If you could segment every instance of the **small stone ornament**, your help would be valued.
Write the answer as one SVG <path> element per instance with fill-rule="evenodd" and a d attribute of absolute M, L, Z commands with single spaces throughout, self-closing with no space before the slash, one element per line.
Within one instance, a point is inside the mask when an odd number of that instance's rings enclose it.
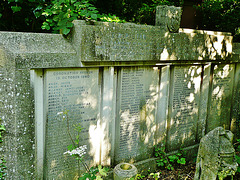
<path fill-rule="evenodd" d="M 114 172 L 114 180 L 130 180 L 131 178 L 135 178 L 135 177 L 137 174 L 137 169 L 134 165 L 127 163 L 121 163 L 116 166 L 115 165 Z"/>
<path fill-rule="evenodd" d="M 179 31 L 181 18 L 182 12 L 182 11 L 181 7 L 169 6 L 157 6 L 156 11 L 156 26 L 160 26 L 160 28 L 170 32 L 172 33 L 176 33 Z"/>
<path fill-rule="evenodd" d="M 200 142 L 197 159 L 196 166 L 196 170 L 194 178 L 194 180 L 215 180 L 217 179 L 222 180 L 228 176 L 231 176 L 233 179 L 233 176 L 237 170 L 238 165 L 235 159 L 235 150 L 233 147 L 232 142 L 233 138 L 233 134 L 232 132 L 221 127 L 218 127 L 211 131 L 202 138 Z"/>

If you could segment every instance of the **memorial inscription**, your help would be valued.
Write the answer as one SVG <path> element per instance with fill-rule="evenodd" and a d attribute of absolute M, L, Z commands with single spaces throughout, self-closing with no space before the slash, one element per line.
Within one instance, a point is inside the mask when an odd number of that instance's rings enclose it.
<path fill-rule="evenodd" d="M 211 100 L 210 109 L 208 117 L 208 127 L 207 132 L 211 131 L 212 130 L 217 126 L 222 126 L 227 129 L 229 129 L 230 125 L 228 119 L 230 119 L 230 112 L 232 100 L 233 78 L 234 80 L 234 65 L 232 64 L 223 64 L 219 65 L 215 65 L 213 72 L 212 93 Z"/>
<path fill-rule="evenodd" d="M 170 111 L 168 123 L 169 130 L 168 131 L 168 142 L 167 146 L 168 150 L 174 150 L 191 145 L 195 144 L 195 138 L 197 130 L 198 112 L 199 99 L 200 95 L 201 73 L 201 67 L 197 66 L 175 66 L 172 70 L 172 88 L 173 86 L 172 92 L 170 100 Z"/>
<path fill-rule="evenodd" d="M 140 29 L 137 26 L 131 27 L 126 26 L 124 30 L 120 27 L 105 27 L 101 26 L 97 27 L 94 26 L 91 33 L 91 36 L 87 35 L 90 31 L 86 28 L 83 32 L 84 37 L 83 42 L 86 47 L 92 47 L 92 49 L 90 50 L 86 48 L 83 49 L 82 59 L 85 61 L 100 60 L 98 59 L 104 60 L 123 61 L 127 59 L 131 59 L 133 61 L 137 60 L 156 59 L 160 58 L 161 54 L 165 47 L 162 43 L 162 34 L 160 29 L 150 26 L 145 26 Z M 109 34 L 106 36 L 106 32 Z M 168 46 L 167 50 L 170 50 Z"/>
<path fill-rule="evenodd" d="M 91 125 L 96 125 L 97 121 L 99 96 L 98 77 L 98 69 L 92 69 L 82 68 L 80 69 L 62 69 L 58 70 L 50 69 L 45 71 L 46 110 L 47 114 L 46 129 L 46 141 L 45 139 L 46 158 L 45 165 L 47 173 L 47 179 L 59 177 L 70 178 L 70 176 L 76 175 L 77 169 L 77 161 L 73 158 L 64 156 L 63 154 L 67 149 L 68 145 L 73 144 L 68 134 L 67 128 L 70 128 L 72 136 L 75 137 L 77 132 L 75 131 L 73 126 L 80 123 L 83 129 L 80 136 L 80 145 L 87 145 L 88 149 L 90 149 L 91 141 L 89 129 Z M 62 112 L 68 111 L 67 116 L 64 121 Z M 88 153 L 87 157 L 90 162 L 92 158 Z M 67 117 L 69 120 L 69 125 L 66 121 Z"/>
<path fill-rule="evenodd" d="M 154 144 L 154 131 L 156 127 L 155 116 L 155 109 L 157 97 L 157 91 L 159 80 L 158 68 L 147 67 L 143 68 L 137 67 L 126 67 L 121 70 L 120 94 L 119 109 L 119 121 L 117 127 L 117 133 L 118 133 L 116 141 L 117 148 L 116 149 L 116 161 L 120 161 L 124 159 L 136 158 L 143 157 L 146 153 L 146 147 L 152 147 Z"/>

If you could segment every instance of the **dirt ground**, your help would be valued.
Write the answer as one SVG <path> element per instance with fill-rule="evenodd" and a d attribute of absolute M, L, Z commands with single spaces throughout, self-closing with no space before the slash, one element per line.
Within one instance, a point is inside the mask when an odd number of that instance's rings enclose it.
<path fill-rule="evenodd" d="M 175 170 L 171 171 L 167 170 L 160 170 L 160 178 L 157 179 L 164 180 L 193 180 L 195 172 L 195 163 L 188 163 L 187 165 L 179 166 L 180 167 L 175 167 Z M 236 173 L 236 174 L 233 179 L 234 180 L 240 180 L 240 173 Z M 144 180 L 154 180 L 153 178 L 145 177 Z M 229 178 L 225 178 L 225 180 L 231 179 L 230 176 Z"/>

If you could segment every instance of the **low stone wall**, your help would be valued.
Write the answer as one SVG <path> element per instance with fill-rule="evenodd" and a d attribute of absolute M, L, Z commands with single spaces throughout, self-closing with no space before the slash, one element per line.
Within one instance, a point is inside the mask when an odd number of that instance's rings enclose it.
<path fill-rule="evenodd" d="M 70 143 L 66 129 L 67 125 L 57 113 L 67 110 L 71 124 L 80 123 L 84 129 L 81 133 L 81 144 L 88 146 L 87 161 L 89 165 L 99 164 L 112 165 L 122 161 L 130 161 L 137 162 L 151 158 L 153 146 L 159 143 L 165 145 L 168 151 L 173 151 L 181 147 L 196 147 L 202 137 L 208 132 L 218 126 L 222 126 L 227 129 L 233 128 L 234 123 L 239 117 L 239 85 L 240 66 L 237 54 L 232 54 L 232 36 L 227 33 L 180 29 L 178 33 L 170 33 L 160 26 L 148 26 L 131 24 L 99 23 L 88 25 L 82 21 L 76 21 L 71 36 L 64 38 L 60 35 L 28 33 L 0 32 L 0 117 L 6 127 L 7 131 L 4 135 L 4 142 L 1 150 L 6 161 L 8 179 L 69 179 L 74 177 L 77 173 L 75 160 L 63 155 Z"/>

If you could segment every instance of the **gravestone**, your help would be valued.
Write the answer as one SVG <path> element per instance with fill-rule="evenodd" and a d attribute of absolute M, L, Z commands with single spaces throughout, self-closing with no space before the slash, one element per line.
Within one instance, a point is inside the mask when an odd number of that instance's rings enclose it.
<path fill-rule="evenodd" d="M 115 157 L 115 161 L 119 162 L 123 160 L 129 160 L 132 158 L 135 160 L 139 160 L 144 159 L 148 156 L 151 156 L 148 152 L 154 144 L 154 138 L 156 129 L 155 108 L 158 95 L 157 93 L 157 89 L 159 82 L 159 77 L 158 68 L 148 67 L 125 67 L 120 70 L 119 86 L 118 91 L 118 114 L 116 126 L 116 136 Z"/>
<path fill-rule="evenodd" d="M 46 179 L 58 178 L 63 179 L 72 179 L 77 175 L 78 169 L 77 160 L 69 155 L 63 155 L 67 150 L 68 145 L 73 144 L 69 135 L 68 128 L 70 129 L 70 133 L 75 141 L 77 133 L 74 129 L 74 125 L 80 124 L 83 128 L 79 135 L 80 145 L 87 145 L 87 153 L 86 157 L 88 166 L 89 165 L 99 162 L 95 156 L 99 155 L 100 138 L 97 132 L 97 126 L 99 107 L 99 96 L 100 90 L 98 84 L 98 69 L 88 68 L 76 69 L 49 69 L 45 71 L 45 102 L 47 120 L 46 118 L 45 153 L 46 151 L 45 160 L 45 165 L 44 163 Z M 68 111 L 67 116 L 61 113 L 65 111 Z M 80 168 L 84 171 L 83 167 Z"/>
<path fill-rule="evenodd" d="M 168 124 L 167 145 L 167 149 L 170 151 L 179 149 L 181 147 L 185 147 L 190 146 L 195 144 L 195 140 L 197 131 L 198 113 L 199 102 L 200 94 L 201 74 L 202 70 L 201 66 L 174 66 L 172 70 L 171 79 L 172 77 L 172 84 L 170 90 L 170 104 Z"/>
<path fill-rule="evenodd" d="M 218 127 L 211 131 L 202 138 L 200 142 L 197 159 L 196 166 L 196 170 L 194 178 L 194 180 L 214 180 L 218 179 L 222 180 L 228 176 L 233 176 L 237 170 L 238 165 L 235 159 L 235 150 L 232 144 L 233 137 L 233 133 L 230 131 L 226 130 L 222 127 Z"/>

